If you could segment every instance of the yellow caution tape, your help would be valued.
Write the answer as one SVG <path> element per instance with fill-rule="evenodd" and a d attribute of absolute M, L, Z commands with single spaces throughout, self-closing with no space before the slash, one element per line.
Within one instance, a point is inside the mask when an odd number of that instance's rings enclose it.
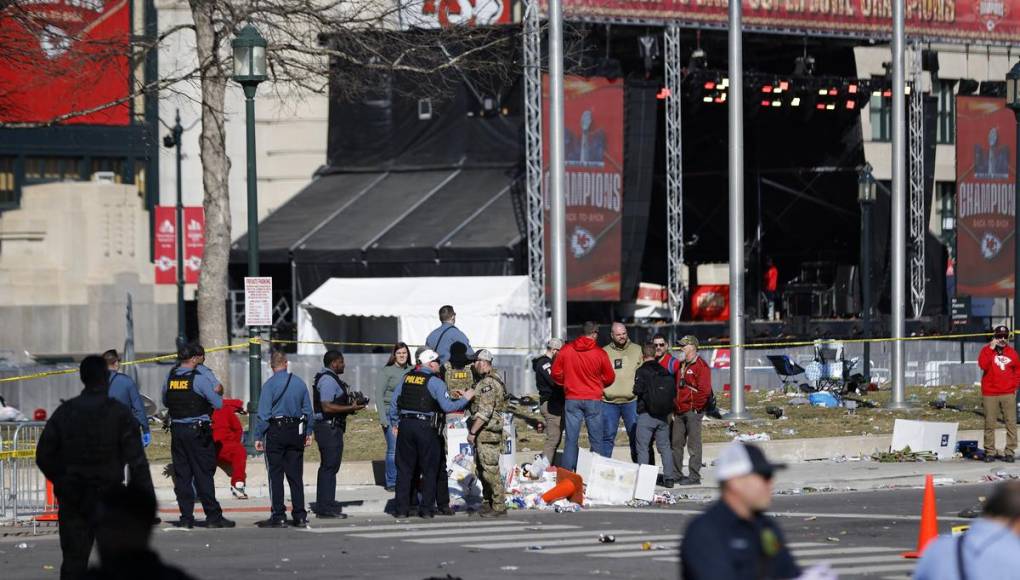
<path fill-rule="evenodd" d="M 941 340 L 955 340 L 991 336 L 986 332 L 974 333 L 915 336 L 898 338 L 822 339 L 794 341 L 780 341 L 749 343 L 740 345 L 724 344 L 706 344 L 700 346 L 701 350 L 714 350 L 740 348 L 749 349 L 784 348 L 806 346 L 813 346 L 818 342 L 840 342 L 846 344 L 852 344 Z M 214 347 L 206 349 L 207 353 L 247 348 L 251 345 L 274 344 L 314 344 L 331 346 L 392 348 L 393 343 L 337 341 L 320 341 L 273 339 L 263 339 L 256 337 L 237 344 Z M 30 380 L 52 376 L 69 374 L 78 372 L 77 368 L 71 368 L 4 378 L 0 378 L 0 384 L 25 380 Z M 167 354 L 130 361 L 123 361 L 121 365 L 132 365 L 145 364 L 175 359 L 176 354 Z M 530 351 L 530 347 L 521 346 L 482 346 L 477 349 Z M 411 344 L 410 347 L 417 347 L 422 345 Z M 675 351 L 681 347 L 670 347 Z"/>
<path fill-rule="evenodd" d="M 6 451 L 0 452 L 0 460 L 10 459 L 17 458 L 34 458 L 36 455 L 36 449 L 27 449 L 29 450 L 24 450 Z"/>
<path fill-rule="evenodd" d="M 951 530 L 952 536 L 956 536 L 960 535 L 969 530 L 970 526 L 969 524 L 963 525 L 952 526 Z"/>

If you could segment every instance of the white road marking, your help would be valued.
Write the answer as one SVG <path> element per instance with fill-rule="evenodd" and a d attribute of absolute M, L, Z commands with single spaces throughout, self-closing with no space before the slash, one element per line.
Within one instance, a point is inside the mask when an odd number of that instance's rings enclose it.
<path fill-rule="evenodd" d="M 589 556 L 600 556 L 607 552 L 642 551 L 642 544 L 646 542 L 650 542 L 654 545 L 664 546 L 674 548 L 679 547 L 680 542 L 675 540 L 675 536 L 649 536 L 645 537 L 634 538 L 635 542 L 630 542 L 631 538 L 628 538 L 628 543 L 591 546 L 592 545 L 549 549 L 545 549 L 536 553 L 551 554 L 569 554 L 590 552 Z M 672 541 L 662 541 L 662 540 L 672 539 Z"/>
<path fill-rule="evenodd" d="M 374 532 L 427 529 L 433 530 L 438 529 L 452 528 L 459 529 L 481 527 L 510 526 L 529 526 L 542 527 L 541 524 L 530 524 L 526 522 L 511 520 L 504 520 L 500 521 L 453 522 L 433 523 L 405 523 L 359 526 L 355 525 L 341 526 L 319 527 L 304 530 L 310 533 L 351 533 Z"/>
<path fill-rule="evenodd" d="M 899 564 L 895 564 L 872 566 L 844 568 L 832 568 L 833 572 L 840 575 L 852 575 L 871 574 L 891 572 L 909 572 L 913 571 L 916 564 L 912 563 L 903 563 Z"/>
<path fill-rule="evenodd" d="M 921 516 L 905 515 L 847 513 L 823 513 L 801 512 L 769 512 L 769 516 L 780 518 L 796 518 L 805 517 L 847 519 L 913 521 L 919 521 Z M 705 510 L 638 508 L 634 509 L 612 508 L 596 510 L 600 513 L 656 514 L 661 515 L 701 515 Z M 948 521 L 971 521 L 971 519 L 940 515 L 938 519 Z"/>
<path fill-rule="evenodd" d="M 901 548 L 879 547 L 852 547 L 840 548 L 833 547 L 829 548 L 819 548 L 803 550 L 794 550 L 793 555 L 797 558 L 802 558 L 810 556 L 820 556 L 850 554 L 876 553 L 881 552 L 900 553 L 908 550 Z"/>
<path fill-rule="evenodd" d="M 534 545 L 541 545 L 546 553 L 549 551 L 545 548 L 560 546 L 570 546 L 587 545 L 588 549 L 597 551 L 606 546 L 610 546 L 613 544 L 601 544 L 597 542 L 597 537 L 594 533 L 590 536 L 574 539 L 550 539 L 542 541 L 526 541 L 501 543 L 497 545 L 485 544 L 469 544 L 465 546 L 470 548 L 491 549 L 506 549 L 527 548 Z M 657 538 L 657 539 L 680 540 L 682 537 L 678 534 L 668 534 L 670 535 L 652 536 L 645 539 Z M 629 532 L 624 535 L 636 535 L 644 532 Z"/>
<path fill-rule="evenodd" d="M 816 558 L 798 561 L 799 565 L 806 566 L 825 563 L 831 566 L 845 565 L 866 564 L 886 562 L 890 563 L 895 562 L 904 563 L 902 556 L 898 554 L 889 554 L 877 556 L 857 556 L 849 558 L 838 558 L 834 559 L 828 558 Z"/>
<path fill-rule="evenodd" d="M 484 545 L 477 545 L 478 538 L 451 537 L 439 538 L 409 539 L 408 542 L 427 544 L 445 544 L 470 542 L 473 547 L 485 549 L 502 549 L 504 545 L 497 542 L 504 541 L 527 541 L 526 545 L 541 544 L 543 540 L 554 540 L 572 538 L 590 538 L 593 543 L 597 541 L 598 534 L 603 533 L 618 536 L 646 534 L 650 532 L 639 530 L 589 530 L 543 534 L 545 533 L 533 531 L 528 533 L 501 535 L 513 530 L 504 530 L 488 535 L 485 539 L 492 542 Z M 554 526 L 543 526 L 547 530 L 551 530 Z"/>
<path fill-rule="evenodd" d="M 452 541 L 461 542 L 471 542 L 476 540 L 479 534 L 486 534 L 485 539 L 492 539 L 496 538 L 495 534 L 517 531 L 522 531 L 531 526 L 523 525 L 511 527 L 504 526 L 496 527 L 487 527 L 471 528 L 467 530 L 451 529 L 432 530 L 424 529 L 406 530 L 402 531 L 365 533 L 355 532 L 349 535 L 362 538 L 382 539 L 393 538 L 405 538 L 411 541 L 423 538 L 446 536 L 455 536 Z M 578 529 L 580 526 L 566 525 L 544 525 L 538 530 L 531 531 L 533 534 L 539 531 L 551 531 L 573 529 Z"/>

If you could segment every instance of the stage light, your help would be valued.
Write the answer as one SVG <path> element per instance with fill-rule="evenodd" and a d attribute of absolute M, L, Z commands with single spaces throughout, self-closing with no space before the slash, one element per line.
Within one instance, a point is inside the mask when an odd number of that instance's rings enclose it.
<path fill-rule="evenodd" d="M 789 88 L 789 82 L 785 81 L 780 81 L 779 86 L 777 92 L 783 92 L 788 90 Z"/>
<path fill-rule="evenodd" d="M 718 86 L 720 90 L 724 90 L 728 88 L 729 86 L 729 81 L 728 77 L 724 77 Z"/>
<path fill-rule="evenodd" d="M 850 100 L 846 102 L 846 109 L 851 110 L 855 109 L 856 104 L 854 100 Z"/>
<path fill-rule="evenodd" d="M 726 94 L 724 93 L 719 96 L 715 98 L 714 102 L 717 103 L 724 103 L 726 100 Z"/>
<path fill-rule="evenodd" d="M 791 100 L 790 105 L 793 107 L 799 107 L 801 103 L 801 101 L 800 97 L 795 97 Z"/>
<path fill-rule="evenodd" d="M 764 107 L 769 107 L 771 104 L 772 103 L 768 100 L 765 100 L 761 101 L 761 106 Z"/>
<path fill-rule="evenodd" d="M 892 96 L 892 94 L 891 89 L 886 89 L 882 92 L 882 96 L 887 98 Z"/>
<path fill-rule="evenodd" d="M 819 110 L 825 110 L 825 104 L 823 103 L 817 103 L 816 105 L 816 109 Z"/>
<path fill-rule="evenodd" d="M 704 83 L 704 89 L 707 90 L 714 90 L 716 87 L 716 82 L 714 81 L 708 81 Z"/>
<path fill-rule="evenodd" d="M 780 100 L 774 100 L 776 101 L 772 101 L 772 107 L 781 107 L 782 103 Z"/>
<path fill-rule="evenodd" d="M 826 96 L 828 93 L 829 92 L 825 89 L 820 89 L 819 88 L 818 93 L 820 96 Z"/>
<path fill-rule="evenodd" d="M 692 52 L 690 60 L 690 69 L 695 70 L 707 68 L 707 53 L 699 47 Z"/>
<path fill-rule="evenodd" d="M 765 85 L 761 87 L 761 92 L 764 93 L 770 93 L 774 90 L 773 89 L 772 85 Z"/>
<path fill-rule="evenodd" d="M 847 91 L 851 94 L 857 94 L 858 90 L 858 85 L 853 83 L 849 85 Z"/>
<path fill-rule="evenodd" d="M 835 105 L 834 103 L 830 103 L 824 107 L 828 110 L 833 110 L 835 109 Z"/>
<path fill-rule="evenodd" d="M 660 100 L 666 100 L 671 94 L 671 90 L 667 87 L 662 87 L 659 92 L 655 97 Z"/>
<path fill-rule="evenodd" d="M 911 93 L 911 87 L 909 84 L 905 86 L 904 89 L 906 95 L 910 95 Z"/>
<path fill-rule="evenodd" d="M 702 98 L 703 102 L 709 103 L 713 102 L 713 98 L 710 96 L 706 96 Z"/>
<path fill-rule="evenodd" d="M 831 96 L 836 96 L 838 93 L 838 89 L 834 88 L 832 88 L 828 91 L 828 95 Z"/>

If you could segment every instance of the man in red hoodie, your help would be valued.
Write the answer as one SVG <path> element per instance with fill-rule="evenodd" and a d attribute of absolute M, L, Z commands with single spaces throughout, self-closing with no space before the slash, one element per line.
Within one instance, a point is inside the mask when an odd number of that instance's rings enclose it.
<path fill-rule="evenodd" d="M 604 389 L 615 381 L 615 374 L 607 354 L 597 343 L 598 325 L 594 322 L 584 322 L 581 336 L 565 345 L 554 360 L 551 372 L 552 380 L 564 387 L 565 401 L 564 413 L 565 427 L 565 441 L 561 467 L 572 471 L 576 469 L 578 454 L 578 442 L 582 420 L 586 424 L 592 452 L 602 452 L 603 428 L 601 405 Z"/>
<path fill-rule="evenodd" d="M 1016 391 L 1020 380 L 1020 355 L 1008 344 L 1009 330 L 1006 326 L 995 326 L 993 340 L 981 350 L 977 362 L 983 373 L 981 384 L 985 417 L 984 438 L 985 462 L 993 462 L 997 457 L 1007 462 L 1014 462 L 1017 443 Z M 1004 422 L 1006 430 L 1006 441 L 1004 453 L 999 457 L 995 444 L 995 433 L 1000 415 Z"/>
<path fill-rule="evenodd" d="M 231 492 L 235 498 L 244 500 L 248 499 L 245 488 L 247 452 L 242 442 L 243 436 L 243 427 L 236 414 L 243 410 L 243 401 L 234 399 L 224 399 L 222 407 L 211 415 L 213 440 L 217 450 L 217 464 L 231 478 Z M 222 390 L 222 386 L 217 387 Z"/>
<path fill-rule="evenodd" d="M 680 485 L 699 485 L 702 460 L 702 421 L 712 388 L 710 367 L 698 354 L 699 343 L 695 336 L 684 336 L 679 342 L 682 353 L 680 367 L 676 375 L 677 393 L 674 405 L 674 417 L 671 432 L 671 439 L 676 481 Z M 689 452 L 688 476 L 682 477 L 682 471 L 685 446 Z"/>

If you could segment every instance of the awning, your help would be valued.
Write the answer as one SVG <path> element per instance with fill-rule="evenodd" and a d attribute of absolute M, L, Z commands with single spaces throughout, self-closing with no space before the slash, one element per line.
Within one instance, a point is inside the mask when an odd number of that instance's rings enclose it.
<path fill-rule="evenodd" d="M 422 261 L 506 260 L 512 257 L 522 235 L 513 207 L 514 168 L 459 168 L 411 171 L 337 173 L 322 175 L 259 224 L 261 262 L 286 263 L 293 259 L 298 263 L 404 263 Z M 246 258 L 247 236 L 243 236 L 233 244 L 232 261 L 243 262 Z"/>

